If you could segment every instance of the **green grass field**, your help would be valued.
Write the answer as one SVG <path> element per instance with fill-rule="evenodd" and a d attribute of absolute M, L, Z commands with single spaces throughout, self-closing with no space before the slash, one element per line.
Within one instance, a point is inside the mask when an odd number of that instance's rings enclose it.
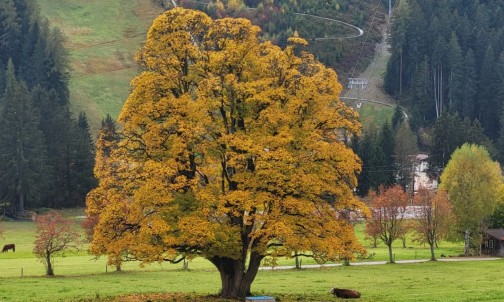
<path fill-rule="evenodd" d="M 141 268 L 137 262 L 124 263 L 122 272 L 115 272 L 114 268 L 106 266 L 105 258 L 95 259 L 84 250 L 77 254 L 69 254 L 55 259 L 55 277 L 44 277 L 44 266 L 34 258 L 32 252 L 35 228 L 32 221 L 22 222 L 3 222 L 4 233 L 0 243 L 16 243 L 16 252 L 0 253 L 0 301 L 85 301 L 103 301 L 103 299 L 122 295 L 146 293 L 186 293 L 194 296 L 182 301 L 189 301 L 217 293 L 220 286 L 219 272 L 207 261 L 200 257 L 190 262 L 188 271 L 182 270 L 182 264 L 154 263 Z M 499 301 L 504 295 L 501 273 L 504 268 L 503 260 L 489 261 L 451 262 L 430 262 L 414 264 L 356 265 L 316 269 L 260 271 L 253 285 L 253 293 L 264 295 L 272 295 L 283 301 L 337 301 L 326 292 L 333 286 L 355 288 L 363 293 L 362 301 Z M 430 256 L 428 248 L 414 243 L 409 239 L 406 248 L 402 248 L 402 243 L 397 241 L 394 247 L 396 260 L 417 259 L 426 259 Z M 363 226 L 359 224 L 356 228 L 357 236 L 375 256 L 364 261 L 376 260 L 387 260 L 387 248 L 382 245 L 372 249 L 364 239 Z M 459 255 L 464 250 L 461 244 L 443 242 L 436 252 L 454 256 Z M 66 212 L 67 217 L 73 217 L 78 225 L 83 210 Z M 278 265 L 294 265 L 294 259 L 279 259 Z M 310 258 L 302 258 L 303 265 L 314 263 Z M 146 301 L 150 298 L 137 298 L 129 301 Z M 160 299 L 151 301 L 164 301 Z"/>
<path fill-rule="evenodd" d="M 272 295 L 283 301 L 337 301 L 326 292 L 333 286 L 358 289 L 362 294 L 361 301 L 500 301 L 504 295 L 504 282 L 501 276 L 504 265 L 502 260 L 495 261 L 451 262 L 362 266 L 341 267 L 317 269 L 273 271 L 260 271 L 251 289 L 257 295 Z M 14 277 L 1 279 L 0 300 L 5 301 L 79 301 L 86 299 L 101 300 L 95 297 L 105 298 L 128 294 L 170 292 L 178 292 L 194 294 L 202 296 L 214 294 L 218 291 L 220 284 L 218 272 L 211 268 L 194 268 L 188 271 L 184 271 L 173 268 L 167 268 L 151 271 L 133 271 L 101 273 L 81 275 L 61 275 L 53 278 L 41 277 Z"/>

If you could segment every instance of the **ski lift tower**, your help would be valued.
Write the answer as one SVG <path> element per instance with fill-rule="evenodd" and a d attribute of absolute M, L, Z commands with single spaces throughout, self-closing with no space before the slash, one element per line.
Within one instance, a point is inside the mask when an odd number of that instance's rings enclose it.
<path fill-rule="evenodd" d="M 350 78 L 348 79 L 349 81 L 348 87 L 351 91 L 352 90 L 355 88 L 357 89 L 357 103 L 360 104 L 361 102 L 361 98 L 360 93 L 361 89 L 366 89 L 368 84 L 368 80 L 363 78 Z"/>

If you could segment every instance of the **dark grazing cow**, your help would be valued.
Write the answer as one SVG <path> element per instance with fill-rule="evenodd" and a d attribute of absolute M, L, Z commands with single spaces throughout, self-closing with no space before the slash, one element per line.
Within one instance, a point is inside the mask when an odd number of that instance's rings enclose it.
<path fill-rule="evenodd" d="M 9 250 L 13 250 L 11 251 L 15 252 L 15 244 L 7 244 L 3 246 L 2 253 L 4 252 L 8 252 Z"/>
<path fill-rule="evenodd" d="M 361 294 L 358 292 L 354 290 L 347 289 L 331 288 L 330 293 L 335 295 L 340 298 L 350 299 L 353 298 L 360 298 Z"/>

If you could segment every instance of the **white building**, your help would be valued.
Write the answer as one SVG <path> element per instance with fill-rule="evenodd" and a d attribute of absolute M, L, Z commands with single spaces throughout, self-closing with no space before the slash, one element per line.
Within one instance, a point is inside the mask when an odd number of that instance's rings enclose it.
<path fill-rule="evenodd" d="M 428 169 L 428 164 L 427 160 L 429 155 L 423 154 L 419 154 L 415 156 L 415 162 L 414 185 L 414 192 L 417 192 L 420 187 L 423 187 L 432 190 L 438 188 L 438 181 L 435 179 L 430 179 L 427 173 Z"/>

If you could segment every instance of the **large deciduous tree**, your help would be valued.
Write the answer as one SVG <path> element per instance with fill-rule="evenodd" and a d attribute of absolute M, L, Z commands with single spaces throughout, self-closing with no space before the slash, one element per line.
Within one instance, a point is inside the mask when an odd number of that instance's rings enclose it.
<path fill-rule="evenodd" d="M 371 216 L 368 220 L 366 230 L 370 236 L 378 234 L 378 236 L 383 243 L 388 246 L 390 264 L 395 262 L 392 251 L 392 245 L 395 240 L 402 237 L 408 230 L 406 223 L 406 215 L 405 217 L 409 197 L 398 184 L 387 189 L 381 188 L 380 192 L 372 194 L 371 211 Z"/>
<path fill-rule="evenodd" d="M 353 197 L 357 173 L 360 169 L 359 159 L 346 144 L 344 136 L 358 133 L 360 128 L 356 114 L 337 99 L 341 89 L 334 71 L 325 67 L 299 48 L 307 43 L 296 37 L 290 39 L 290 44 L 283 50 L 258 38 L 260 29 L 244 19 L 212 19 L 200 12 L 177 8 L 166 12 L 155 19 L 149 31 L 145 45 L 136 57 L 145 70 L 132 81 L 132 90 L 122 110 L 119 120 L 123 128 L 118 148 L 111 149 L 109 170 L 99 178 L 100 186 L 88 196 L 88 205 L 99 204 L 101 208 L 93 236 L 92 250 L 147 261 L 178 261 L 184 257 L 202 256 L 214 264 L 220 273 L 222 285 L 220 295 L 224 297 L 242 297 L 251 293 L 251 285 L 258 271 L 261 260 L 268 256 L 293 256 L 296 251 L 311 251 L 316 258 L 336 260 L 353 258 L 356 253 L 364 252 L 347 218 L 348 210 L 366 213 L 367 207 Z"/>
<path fill-rule="evenodd" d="M 445 238 L 448 235 L 450 227 L 453 221 L 452 216 L 451 204 L 445 191 L 439 190 L 435 192 L 424 188 L 420 188 L 414 198 L 414 203 L 417 207 L 415 219 L 413 223 L 413 228 L 417 234 L 416 239 L 422 243 L 426 243 L 430 246 L 431 254 L 431 260 L 436 261 L 434 248 L 438 242 Z"/>
<path fill-rule="evenodd" d="M 455 228 L 457 232 L 465 241 L 465 253 L 467 257 L 470 252 L 470 245 L 478 246 L 480 242 L 480 233 L 483 226 L 483 220 L 494 212 L 495 207 L 500 199 L 500 194 L 502 185 L 502 178 L 500 166 L 497 162 L 492 161 L 486 149 L 480 146 L 471 144 L 465 144 L 456 149 L 441 176 L 441 188 L 447 191 L 451 203 L 453 207 L 453 212 L 456 218 Z"/>

